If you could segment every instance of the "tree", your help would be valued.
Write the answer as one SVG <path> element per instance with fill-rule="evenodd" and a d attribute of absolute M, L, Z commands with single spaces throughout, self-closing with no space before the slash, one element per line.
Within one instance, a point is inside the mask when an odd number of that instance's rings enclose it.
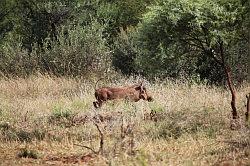
<path fill-rule="evenodd" d="M 3 40 L 7 33 L 13 30 L 14 29 L 15 19 L 13 15 L 14 10 L 15 6 L 15 0 L 3 0 L 1 1 L 0 2 L 0 44 L 1 44 Z"/>
<path fill-rule="evenodd" d="M 157 4 L 150 7 L 150 11 L 145 14 L 142 22 L 138 27 L 138 43 L 142 51 L 142 52 L 138 57 L 140 62 L 144 68 L 149 70 L 157 63 L 168 65 L 166 62 L 170 59 L 177 59 L 183 56 L 191 58 L 195 61 L 200 57 L 208 59 L 209 64 L 218 69 L 217 76 L 221 78 L 225 77 L 230 91 L 232 95 L 231 106 L 233 119 L 237 119 L 236 98 L 236 93 L 232 79 L 231 67 L 230 65 L 234 60 L 235 57 L 230 52 L 234 45 L 247 39 L 244 36 L 244 28 L 243 24 L 247 14 L 244 4 L 238 0 L 221 0 L 217 1 L 213 0 L 206 1 L 202 0 L 160 0 Z M 224 70 L 224 74 L 220 72 Z M 247 56 L 247 54 L 241 56 Z M 149 62 L 148 59 L 152 59 Z"/>

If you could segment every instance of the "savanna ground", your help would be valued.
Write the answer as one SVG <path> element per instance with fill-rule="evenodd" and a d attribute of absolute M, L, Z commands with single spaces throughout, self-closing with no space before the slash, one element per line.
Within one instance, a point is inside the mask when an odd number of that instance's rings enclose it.
<path fill-rule="evenodd" d="M 187 81 L 157 81 L 153 83 L 146 82 L 146 86 L 154 98 L 154 102 L 147 102 L 141 101 L 134 103 L 125 101 L 109 102 L 100 109 L 95 110 L 92 103 L 94 99 L 94 80 L 59 78 L 39 75 L 24 79 L 20 78 L 12 79 L 0 79 L 0 165 L 55 165 L 72 164 L 105 165 L 250 165 L 250 135 L 249 124 L 246 124 L 244 118 L 246 95 L 250 90 L 250 86 L 248 82 L 237 88 L 238 94 L 237 106 L 241 118 L 235 122 L 231 120 L 230 93 L 225 89 L 213 86 L 193 84 Z M 108 84 L 114 86 L 129 85 L 137 82 L 140 78 L 121 78 L 114 81 L 101 82 L 99 86 Z M 98 155 L 93 152 L 100 150 L 100 138 L 103 134 L 103 150 Z M 233 131 L 230 126 L 237 126 Z"/>

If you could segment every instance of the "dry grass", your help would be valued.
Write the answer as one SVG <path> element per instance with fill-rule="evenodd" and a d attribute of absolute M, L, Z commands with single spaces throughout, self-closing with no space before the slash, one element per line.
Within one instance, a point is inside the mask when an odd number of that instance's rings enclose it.
<path fill-rule="evenodd" d="M 111 102 L 106 103 L 102 109 L 94 110 L 92 103 L 94 99 L 94 81 L 81 79 L 55 78 L 47 76 L 35 76 L 25 79 L 14 79 L 0 80 L 0 165 L 57 165 L 66 164 L 113 165 L 222 165 L 226 164 L 233 165 L 250 165 L 250 130 L 244 120 L 245 104 L 245 96 L 250 90 L 250 86 L 247 82 L 244 86 L 238 88 L 238 106 L 241 119 L 235 122 L 231 121 L 230 104 L 230 94 L 222 88 L 190 84 L 186 82 L 176 81 L 157 82 L 153 84 L 147 83 L 147 87 L 153 94 L 155 101 L 151 103 L 141 101 L 137 103 L 130 103 L 125 101 Z M 88 149 L 77 145 L 88 146 L 97 152 L 100 140 L 98 130 L 93 123 L 97 123 L 104 136 L 104 147 L 103 154 L 94 154 Z M 106 84 L 117 86 L 137 82 L 138 78 L 120 79 Z M 236 122 L 237 130 L 231 130 L 230 126 Z M 155 114 L 150 114 L 151 110 Z"/>

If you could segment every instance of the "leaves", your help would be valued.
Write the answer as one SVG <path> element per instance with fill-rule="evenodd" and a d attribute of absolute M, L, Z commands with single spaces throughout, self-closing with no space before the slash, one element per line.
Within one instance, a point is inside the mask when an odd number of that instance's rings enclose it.
<path fill-rule="evenodd" d="M 0 53 L 1 57 L 7 57 L 5 46 L 16 38 L 19 44 L 12 49 L 27 53 L 35 58 L 34 50 L 39 49 L 43 50 L 45 46 L 54 51 L 54 47 L 59 47 L 63 50 L 74 50 L 71 43 L 67 43 L 67 47 L 63 48 L 63 43 L 65 44 L 67 34 L 60 34 L 59 31 L 65 29 L 63 33 L 69 32 L 75 26 L 85 29 L 89 27 L 95 27 L 94 22 L 100 23 L 101 34 L 97 33 L 106 43 L 106 45 L 109 49 L 113 49 L 112 54 L 113 64 L 116 70 L 120 70 L 125 74 L 141 74 L 148 77 L 177 77 L 183 73 L 189 76 L 195 75 L 203 75 L 204 71 L 211 71 L 212 66 L 216 72 L 211 75 L 207 74 L 205 79 L 213 79 L 218 78 L 221 73 L 219 68 L 214 63 L 219 61 L 218 57 L 219 51 L 218 43 L 223 41 L 226 53 L 226 60 L 232 64 L 239 64 L 246 66 L 247 55 L 244 51 L 247 47 L 249 43 L 248 37 L 249 27 L 249 2 L 245 0 L 133 0 L 73 0 L 69 1 L 53 0 L 22 0 L 18 1 L 14 0 L 1 0 L 0 5 Z M 76 41 L 80 40 L 85 41 L 83 33 L 76 33 L 74 37 Z M 98 43 L 92 45 L 91 50 L 98 50 Z M 122 33 L 126 33 L 127 39 L 123 38 Z M 95 33 L 95 31 L 90 31 L 85 33 Z M 51 68 L 51 66 L 47 66 L 44 68 Z M 21 59 L 27 56 L 20 56 Z M 236 54 L 234 50 L 239 50 Z M 200 63 L 201 59 L 205 62 Z M 77 62 L 81 63 L 79 58 Z"/>
<path fill-rule="evenodd" d="M 160 0 L 155 4 L 147 8 L 150 10 L 143 15 L 142 21 L 138 26 L 137 40 L 140 50 L 144 53 L 139 53 L 137 58 L 139 61 L 144 59 L 145 62 L 141 63 L 144 68 L 145 74 L 149 74 L 154 69 L 158 71 L 159 65 L 162 73 L 167 71 L 166 76 L 171 75 L 172 71 L 171 62 L 176 68 L 178 72 L 178 65 L 182 56 L 186 56 L 181 63 L 185 64 L 180 65 L 180 69 L 187 68 L 190 63 L 187 63 L 188 57 L 193 57 L 195 54 L 197 58 L 200 56 L 207 56 L 210 58 L 204 68 L 210 66 L 216 54 L 219 54 L 219 42 L 223 42 L 226 50 L 233 46 L 233 44 L 240 41 L 239 34 L 243 31 L 238 28 L 242 23 L 243 19 L 239 19 L 245 8 L 237 1 L 220 1 L 210 0 L 206 1 L 202 0 Z M 200 68 L 197 63 L 195 58 L 193 58 L 193 68 Z M 222 74 L 219 71 L 216 75 Z M 228 58 L 232 55 L 227 54 Z M 144 65 L 152 65 L 150 67 Z M 169 58 L 174 56 L 176 58 Z M 214 75 L 213 77 L 218 77 Z"/>

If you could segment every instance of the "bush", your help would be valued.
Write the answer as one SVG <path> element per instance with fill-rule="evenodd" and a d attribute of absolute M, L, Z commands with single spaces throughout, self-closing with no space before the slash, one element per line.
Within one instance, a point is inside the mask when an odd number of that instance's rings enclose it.
<path fill-rule="evenodd" d="M 136 28 L 129 28 L 126 30 L 122 29 L 120 33 L 116 39 L 114 43 L 113 65 L 115 69 L 119 70 L 124 74 L 128 75 L 133 74 L 139 74 L 149 78 L 162 77 L 160 78 L 169 77 L 177 78 L 184 74 L 189 75 L 193 74 L 196 68 L 194 59 L 192 60 L 185 54 L 181 55 L 181 53 L 175 50 L 181 50 L 179 45 L 173 45 L 166 47 L 159 41 L 152 41 L 154 40 L 158 40 L 157 36 L 162 36 L 164 39 L 162 32 L 156 33 L 154 28 L 150 29 L 150 33 L 148 29 L 144 29 L 140 25 Z M 157 39 L 153 39 L 155 36 Z"/>
<path fill-rule="evenodd" d="M 103 37 L 103 26 L 95 21 L 90 25 L 83 27 L 79 25 L 71 25 L 62 27 L 58 34 L 56 38 L 48 38 L 43 42 L 43 46 L 41 47 L 36 44 L 33 45 L 32 52 L 29 52 L 22 47 L 22 39 L 17 36 L 9 36 L 9 40 L 5 42 L 0 52 L 0 72 L 6 75 L 15 75 L 24 76 L 29 75 L 36 72 L 49 73 L 57 75 L 67 75 L 74 76 L 79 75 L 98 74 L 102 75 L 109 72 L 111 68 L 110 61 L 110 50 L 107 46 L 106 40 Z"/>
<path fill-rule="evenodd" d="M 27 131 L 21 128 L 16 128 L 11 126 L 7 123 L 2 123 L 4 124 L 0 124 L 0 130 L 3 137 L 3 140 L 8 141 L 14 141 L 27 142 L 31 142 L 31 141 L 36 139 L 39 140 L 43 140 L 45 137 L 45 131 L 41 129 L 32 129 L 31 131 Z"/>
<path fill-rule="evenodd" d="M 73 125 L 73 121 L 75 114 L 70 111 L 72 110 L 62 108 L 60 107 L 55 107 L 53 111 L 51 116 L 48 118 L 48 122 L 52 124 L 58 125 L 64 127 L 69 127 Z"/>
<path fill-rule="evenodd" d="M 134 74 L 138 74 L 138 72 L 136 71 L 134 59 L 136 57 L 137 51 L 133 44 L 133 42 L 132 33 L 127 33 L 126 31 L 122 30 L 121 31 L 121 32 L 114 42 L 114 50 L 112 63 L 116 70 L 120 70 L 123 74 L 127 75 Z"/>
<path fill-rule="evenodd" d="M 0 72 L 5 75 L 28 75 L 32 73 L 35 69 L 37 66 L 37 60 L 35 55 L 34 57 L 34 52 L 33 52 L 29 54 L 28 51 L 22 48 L 22 40 L 19 36 L 11 34 L 9 34 L 8 37 L 5 42 L 1 47 L 0 52 Z"/>
<path fill-rule="evenodd" d="M 25 149 L 21 149 L 19 153 L 16 155 L 20 158 L 30 158 L 37 159 L 38 157 L 38 155 L 36 151 L 27 149 L 28 148 L 23 148 Z"/>

